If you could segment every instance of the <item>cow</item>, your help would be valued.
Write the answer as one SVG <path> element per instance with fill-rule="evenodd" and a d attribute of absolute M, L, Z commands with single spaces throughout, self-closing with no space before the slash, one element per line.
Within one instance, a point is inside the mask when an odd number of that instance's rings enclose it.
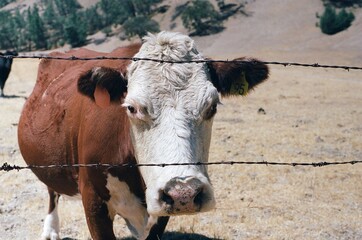
<path fill-rule="evenodd" d="M 72 50 L 66 53 L 51 53 L 52 57 L 98 57 L 96 56 L 157 59 L 161 61 L 103 59 L 88 61 L 64 61 L 44 59 L 40 62 L 36 84 L 23 109 L 18 126 L 18 139 L 22 156 L 28 165 L 77 165 L 70 167 L 32 168 L 36 176 L 47 185 L 49 196 L 49 210 L 44 222 L 42 239 L 59 239 L 58 199 L 62 195 L 79 197 L 82 201 L 89 231 L 93 239 L 116 239 L 113 230 L 113 220 L 116 214 L 123 217 L 132 235 L 138 239 L 160 239 L 164 231 L 170 216 L 205 212 L 213 209 L 215 205 L 214 193 L 207 171 L 206 163 L 208 159 L 212 124 L 221 97 L 243 95 L 268 78 L 268 67 L 263 63 L 255 59 L 242 58 L 230 63 L 206 61 L 196 48 L 193 40 L 182 33 L 161 32 L 155 35 L 150 34 L 143 39 L 143 43 L 119 48 L 108 54 L 84 49 Z M 119 164 L 149 164 L 181 163 L 186 165 L 170 165 L 166 167 L 120 167 Z M 202 62 L 172 63 L 172 61 L 198 61 Z M 82 164 L 94 164 L 98 167 L 82 167 Z"/>
<path fill-rule="evenodd" d="M 8 50 L 3 54 L 4 53 L 0 53 L 0 62 L 0 97 L 4 97 L 4 87 L 10 72 L 13 60 L 11 56 L 19 56 L 18 55 L 18 53 L 16 51 Z M 11 57 L 4 57 L 6 56 L 10 56 Z"/>

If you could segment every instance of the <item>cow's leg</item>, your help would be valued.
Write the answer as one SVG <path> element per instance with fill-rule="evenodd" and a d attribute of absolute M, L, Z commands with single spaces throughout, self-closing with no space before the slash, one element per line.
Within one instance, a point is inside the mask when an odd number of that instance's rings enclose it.
<path fill-rule="evenodd" d="M 1 80 L 0 83 L 0 97 L 4 97 L 5 96 L 4 93 L 4 89 L 6 78 L 5 80 Z M 2 77 L 2 78 L 5 76 L 2 76 L 1 75 L 5 75 L 6 73 L 1 72 L 0 75 L 1 78 Z"/>
<path fill-rule="evenodd" d="M 168 215 L 167 217 L 159 217 L 156 224 L 154 225 L 153 225 L 147 238 L 147 240 L 160 239 L 161 239 L 167 224 L 169 219 Z"/>
<path fill-rule="evenodd" d="M 113 230 L 113 218 L 109 212 L 108 208 L 105 202 L 99 196 L 93 188 L 93 187 L 88 185 L 83 187 L 81 191 L 82 195 L 82 200 L 85 212 L 88 227 L 92 237 L 95 240 L 102 240 L 100 239 L 109 240 L 116 240 Z"/>
<path fill-rule="evenodd" d="M 48 187 L 49 197 L 49 207 L 48 214 L 45 219 L 44 222 L 43 232 L 42 235 L 42 239 L 51 240 L 55 240 L 60 239 L 59 236 L 59 227 L 58 206 L 58 202 L 60 195 L 53 190 L 49 188 Z"/>

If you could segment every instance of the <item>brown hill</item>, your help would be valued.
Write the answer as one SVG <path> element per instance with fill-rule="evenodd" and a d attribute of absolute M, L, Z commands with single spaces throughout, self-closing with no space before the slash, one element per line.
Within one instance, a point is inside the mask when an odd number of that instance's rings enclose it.
<path fill-rule="evenodd" d="M 362 60 L 362 9 L 352 9 L 356 17 L 356 19 L 350 28 L 333 36 L 329 36 L 322 33 L 316 25 L 318 21 L 316 17 L 316 12 L 323 13 L 323 6 L 321 1 L 311 0 L 300 1 L 286 0 L 270 0 L 266 1 L 258 0 L 255 1 L 247 1 L 245 11 L 251 15 L 248 17 L 241 14 L 236 15 L 225 22 L 226 29 L 221 33 L 204 37 L 194 37 L 195 40 L 202 52 L 207 56 L 211 56 L 221 58 L 231 58 L 244 55 L 253 56 L 272 61 L 299 61 L 311 63 L 340 64 L 351 64 L 358 65 Z M 184 0 L 167 2 L 172 6 L 167 13 L 163 15 L 159 15 L 155 17 L 160 23 L 161 30 L 166 30 L 177 31 L 187 33 L 179 18 L 172 22 L 171 19 L 175 6 L 187 2 Z M 86 47 L 103 51 L 109 51 L 118 46 L 128 44 L 128 41 L 120 41 L 117 36 L 106 39 L 100 44 L 91 43 Z M 103 34 L 97 34 L 98 37 Z"/>
<path fill-rule="evenodd" d="M 362 61 L 362 8 L 351 9 L 357 17 L 350 28 L 333 36 L 324 35 L 316 25 L 317 21 L 316 13 L 323 13 L 323 1 L 313 0 L 298 1 L 290 0 L 248 0 L 244 1 L 236 0 L 230 0 L 226 3 L 246 3 L 245 11 L 250 15 L 237 14 L 224 23 L 226 29 L 221 33 L 204 37 L 194 37 L 196 42 L 203 53 L 207 56 L 222 58 L 230 58 L 244 55 L 253 56 L 272 61 L 299 61 L 311 63 L 342 64 L 357 64 Z M 113 37 L 107 37 L 102 32 L 89 36 L 89 44 L 85 47 L 96 50 L 108 52 L 117 47 L 129 44 L 130 40 L 119 40 L 122 35 L 122 27 L 114 28 L 114 33 Z M 188 0 L 166 0 L 162 3 L 171 6 L 165 14 L 159 14 L 154 17 L 160 24 L 161 30 L 177 31 L 187 34 L 187 30 L 183 27 L 180 17 L 172 21 L 176 6 L 183 4 Z M 40 0 L 19 0 L 2 8 L 8 10 L 17 8 L 26 9 L 36 3 L 40 3 Z M 84 7 L 92 6 L 100 0 L 79 0 L 78 2 Z M 62 50 L 68 50 L 70 46 L 65 46 Z M 135 38 L 130 41 L 140 41 Z M 212 1 L 215 5 L 217 1 Z"/>

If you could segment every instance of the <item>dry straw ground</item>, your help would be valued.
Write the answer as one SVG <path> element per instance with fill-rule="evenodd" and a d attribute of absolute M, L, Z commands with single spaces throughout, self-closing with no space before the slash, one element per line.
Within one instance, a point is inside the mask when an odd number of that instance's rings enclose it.
<path fill-rule="evenodd" d="M 347 161 L 362 160 L 362 71 L 353 71 L 271 66 L 271 75 L 269 80 L 245 98 L 224 99 L 214 122 L 213 137 L 210 153 L 210 161 L 270 161 L 293 162 Z M 201 239 L 362 239 L 362 165 L 358 165 L 330 166 L 321 168 L 305 167 L 255 166 L 236 165 L 232 166 L 210 166 L 209 170 L 216 193 L 217 209 L 208 213 L 192 216 L 173 217 L 166 230 L 172 233 L 179 232 L 178 239 L 192 238 Z M 204 38 L 196 38 L 198 45 L 208 55 L 223 58 L 247 55 L 269 60 L 280 60 L 354 65 L 361 66 L 362 60 L 361 11 L 356 10 L 356 21 L 349 31 L 330 37 L 323 36 L 314 25 L 316 11 L 321 11 L 321 5 L 315 1 L 270 0 L 251 2 L 246 9 L 255 14 L 248 18 L 240 16 L 227 22 L 227 29 L 224 33 Z M 0 173 L 0 239 L 38 239 L 40 234 L 47 207 L 47 192 L 45 186 L 37 180 L 29 170 Z M 25 165 L 18 150 L 16 133 L 18 120 L 25 97 L 29 95 L 35 82 L 38 61 L 28 60 L 16 60 L 6 90 L 9 97 L 0 99 L 0 164 L 6 161 L 12 164 Z M 77 239 L 88 239 L 89 235 L 80 202 L 67 199 L 60 199 L 61 236 Z M 131 236 L 122 219 L 117 219 L 114 229 L 119 237 Z M 114 45 L 103 45 L 98 48 L 109 49 Z M 280 15 L 287 8 L 291 15 Z M 258 113 L 258 108 L 264 108 L 265 114 Z M 171 233 L 165 239 L 175 239 Z M 198 234 L 205 237 L 197 237 L 191 234 Z"/>

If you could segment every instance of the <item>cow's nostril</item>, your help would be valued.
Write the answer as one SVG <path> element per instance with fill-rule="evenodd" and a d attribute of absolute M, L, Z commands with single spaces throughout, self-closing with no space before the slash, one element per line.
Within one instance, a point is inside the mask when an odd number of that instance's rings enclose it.
<path fill-rule="evenodd" d="M 174 203 L 174 201 L 171 196 L 164 191 L 162 191 L 161 194 L 160 199 L 164 202 L 169 205 L 173 205 Z"/>
<path fill-rule="evenodd" d="M 203 195 L 203 190 L 201 189 L 196 195 L 194 198 L 194 200 L 193 200 L 196 206 L 201 206 L 203 202 L 204 194 Z"/>

